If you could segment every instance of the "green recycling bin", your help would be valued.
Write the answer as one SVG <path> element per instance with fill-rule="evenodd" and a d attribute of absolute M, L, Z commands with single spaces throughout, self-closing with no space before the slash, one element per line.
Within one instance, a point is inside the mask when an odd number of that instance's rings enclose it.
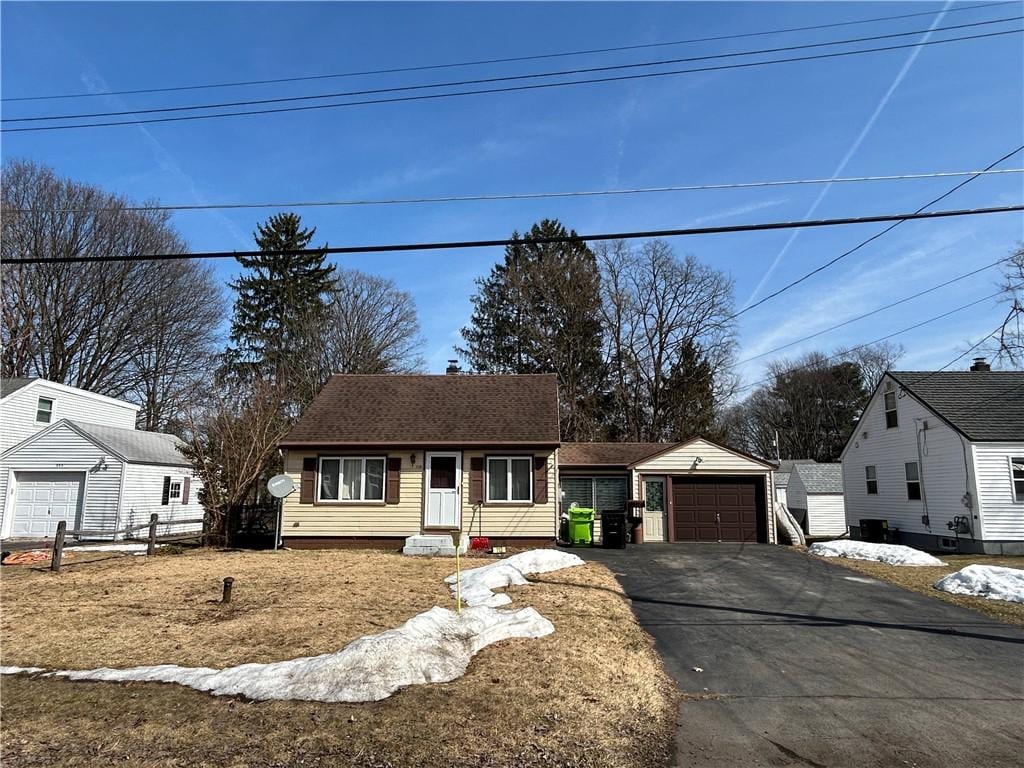
<path fill-rule="evenodd" d="M 592 508 L 574 507 L 569 509 L 569 542 L 571 546 L 592 546 L 593 536 L 593 524 L 595 516 L 595 512 Z"/>

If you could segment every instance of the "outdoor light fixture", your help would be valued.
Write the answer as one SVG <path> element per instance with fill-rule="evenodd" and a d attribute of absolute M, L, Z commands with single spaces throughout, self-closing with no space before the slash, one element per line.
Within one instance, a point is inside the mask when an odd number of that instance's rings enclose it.
<path fill-rule="evenodd" d="M 415 466 L 415 460 L 416 454 L 411 452 L 410 457 L 410 464 L 414 466 Z"/>

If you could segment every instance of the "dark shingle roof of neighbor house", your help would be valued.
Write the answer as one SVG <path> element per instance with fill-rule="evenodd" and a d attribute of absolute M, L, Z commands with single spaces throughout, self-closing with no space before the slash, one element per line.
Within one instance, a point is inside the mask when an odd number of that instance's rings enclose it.
<path fill-rule="evenodd" d="M 778 488 L 783 488 L 787 487 L 791 473 L 789 472 L 776 471 L 774 474 L 774 485 Z"/>
<path fill-rule="evenodd" d="M 778 462 L 777 472 L 790 473 L 793 471 L 793 467 L 798 464 L 812 464 L 816 463 L 814 459 L 789 459 L 785 460 Z"/>
<path fill-rule="evenodd" d="M 130 463 L 169 465 L 174 466 L 189 466 L 190 463 L 177 448 L 185 444 L 174 435 L 90 424 L 75 421 L 69 423 L 88 438 Z"/>
<path fill-rule="evenodd" d="M 793 470 L 800 478 L 805 488 L 808 493 L 843 494 L 843 486 L 842 465 L 838 463 L 799 463 L 794 466 Z"/>
<path fill-rule="evenodd" d="M 281 443 L 285 447 L 344 445 L 557 445 L 559 441 L 558 398 L 556 376 L 552 374 L 522 375 L 339 375 L 332 377 Z"/>
<path fill-rule="evenodd" d="M 0 378 L 0 398 L 5 397 L 20 389 L 33 381 L 33 378 L 11 377 L 13 378 Z"/>
<path fill-rule="evenodd" d="M 890 376 L 969 439 L 973 441 L 1024 441 L 1024 371 L 890 371 Z"/>
<path fill-rule="evenodd" d="M 560 466 L 615 467 L 624 467 L 675 445 L 675 443 L 637 442 L 571 442 L 560 445 L 558 460 Z"/>

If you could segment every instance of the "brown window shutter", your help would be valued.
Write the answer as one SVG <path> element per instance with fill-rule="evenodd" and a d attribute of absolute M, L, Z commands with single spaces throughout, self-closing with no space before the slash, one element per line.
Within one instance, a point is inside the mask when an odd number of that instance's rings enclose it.
<path fill-rule="evenodd" d="M 386 479 L 385 502 L 388 504 L 396 504 L 400 502 L 400 489 L 401 461 L 401 457 L 388 457 L 386 464 Z"/>
<path fill-rule="evenodd" d="M 303 461 L 300 488 L 300 503 L 313 503 L 315 498 L 315 488 L 317 469 L 317 461 L 316 457 L 305 457 Z"/>
<path fill-rule="evenodd" d="M 470 504 L 476 504 L 483 503 L 484 499 L 484 457 L 471 457 L 470 462 Z"/>
<path fill-rule="evenodd" d="M 163 483 L 163 488 L 162 492 L 161 505 L 169 505 L 169 493 L 171 480 L 170 476 L 164 476 Z"/>
<path fill-rule="evenodd" d="M 547 457 L 535 456 L 533 478 L 534 485 L 533 502 L 539 504 L 546 504 L 548 500 L 548 480 Z"/>
<path fill-rule="evenodd" d="M 190 481 L 190 477 L 187 476 L 183 478 L 181 504 L 189 504 Z"/>

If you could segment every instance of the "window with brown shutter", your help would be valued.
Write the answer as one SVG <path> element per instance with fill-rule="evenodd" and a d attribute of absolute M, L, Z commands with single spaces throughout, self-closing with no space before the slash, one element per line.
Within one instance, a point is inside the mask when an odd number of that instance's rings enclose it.
<path fill-rule="evenodd" d="M 399 504 L 400 498 L 401 457 L 390 457 L 387 459 L 386 480 L 386 489 L 385 502 L 388 504 Z"/>
<path fill-rule="evenodd" d="M 317 461 L 316 457 L 304 457 L 303 461 L 300 486 L 300 503 L 306 503 L 313 504 L 315 496 Z"/>
<path fill-rule="evenodd" d="M 190 479 L 187 475 L 183 480 L 181 504 L 189 504 Z"/>
<path fill-rule="evenodd" d="M 533 476 L 534 484 L 533 501 L 537 504 L 546 504 L 548 499 L 548 479 L 547 458 L 538 456 L 534 458 L 534 469 Z"/>
<path fill-rule="evenodd" d="M 479 456 L 470 458 L 470 504 L 481 504 L 484 500 L 484 458 Z"/>

